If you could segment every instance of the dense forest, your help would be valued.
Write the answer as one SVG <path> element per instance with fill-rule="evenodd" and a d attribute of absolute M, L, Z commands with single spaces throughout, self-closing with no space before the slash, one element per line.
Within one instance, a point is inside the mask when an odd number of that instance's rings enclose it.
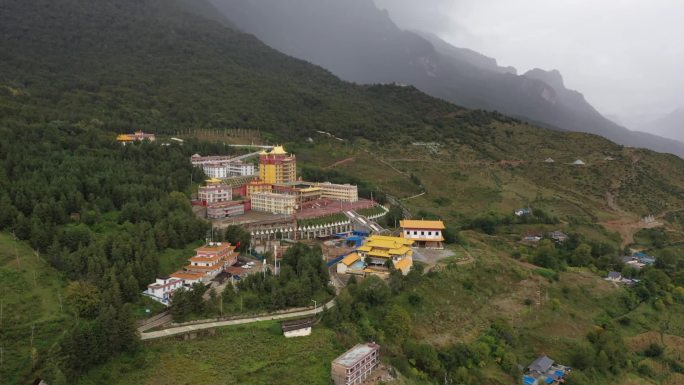
<path fill-rule="evenodd" d="M 619 153 L 624 149 L 597 137 L 538 129 L 499 114 L 466 110 L 423 95 L 414 88 L 391 85 L 359 86 L 342 82 L 322 69 L 278 53 L 249 36 L 191 14 L 168 0 L 64 0 L 10 0 L 0 3 L 0 171 L 0 230 L 27 244 L 55 270 L 66 287 L 65 315 L 50 331 L 57 342 L 34 349 L 14 367 L 0 366 L 0 374 L 14 383 L 29 383 L 36 375 L 48 377 L 51 385 L 70 384 L 90 368 L 119 353 L 137 350 L 132 310 L 141 290 L 159 273 L 159 254 L 204 239 L 210 226 L 193 215 L 188 200 L 192 184 L 202 177 L 188 162 L 190 154 L 230 153 L 226 146 L 186 141 L 184 146 L 143 143 L 124 147 L 114 141 L 115 133 L 141 129 L 161 134 L 197 129 L 260 128 L 265 141 L 303 141 L 323 130 L 354 143 L 407 146 L 414 140 L 439 140 L 475 162 L 523 158 L 542 149 L 559 153 Z M 394 273 L 388 284 L 372 279 L 353 285 L 340 296 L 339 306 L 324 317 L 347 343 L 370 337 L 386 344 L 397 367 L 420 378 L 439 379 L 446 370 L 453 379 L 468 376 L 462 383 L 476 383 L 481 362 L 497 362 L 508 372 L 516 342 L 506 324 L 496 324 L 473 344 L 436 348 L 410 339 L 404 326 L 416 315 L 406 313 L 431 299 L 416 293 L 421 283 L 446 286 L 458 280 L 439 281 L 441 276 L 431 272 L 423 282 L 419 270 L 404 278 Z M 221 296 L 220 304 L 257 310 L 307 305 L 311 296 L 331 294 L 316 250 L 295 249 L 283 262 L 282 277 L 254 277 L 239 284 L 237 297 Z M 616 175 L 624 178 L 620 191 L 623 207 L 642 207 L 642 199 L 652 199 L 654 209 L 682 203 L 682 160 L 635 149 L 613 166 Z M 630 309 L 640 302 L 660 308 L 681 301 L 681 265 L 675 260 L 642 273 L 644 280 L 613 313 Z M 574 249 L 545 245 L 536 262 L 552 270 L 551 279 L 568 265 L 588 266 L 603 255 L 602 245 L 573 244 Z M 586 356 L 600 361 L 585 363 L 588 373 L 600 376 L 626 366 L 620 343 L 610 333 L 586 338 Z M 596 187 L 598 182 L 610 184 L 614 178 L 603 170 L 575 176 L 579 171 L 553 171 L 558 180 L 545 181 L 530 162 L 529 179 L 546 186 L 562 185 L 580 195 L 587 191 L 603 196 L 607 190 Z M 32 337 L 37 322 L 23 312 L 13 320 L 23 326 L 21 333 L 4 325 L 0 335 L 3 348 Z M 372 190 L 371 181 L 351 180 L 336 171 L 304 168 L 306 178 L 359 182 L 362 194 Z M 216 305 L 187 298 L 184 303 L 198 305 L 176 308 L 178 319 L 217 311 Z M 467 223 L 472 229 L 495 233 L 501 218 L 481 217 Z M 476 291 L 479 280 L 473 279 L 452 292 L 490 293 L 493 287 Z M 421 186 L 420 175 L 412 175 L 410 183 Z M 554 223 L 553 218 L 543 217 L 537 222 Z"/>
<path fill-rule="evenodd" d="M 70 286 L 65 301 L 73 318 L 82 320 L 69 329 L 52 356 L 61 358 L 50 365 L 67 379 L 74 377 L 94 364 L 103 362 L 113 353 L 135 349 L 137 338 L 127 304 L 136 302 L 147 284 L 153 281 L 159 272 L 159 253 L 170 247 L 178 248 L 204 238 L 209 228 L 208 224 L 193 215 L 188 198 L 193 170 L 188 161 L 193 146 L 163 146 L 147 143 L 125 146 L 115 142 L 112 135 L 103 133 L 98 127 L 54 123 L 40 128 L 0 129 L 3 138 L 0 145 L 0 230 L 10 232 L 20 240 L 25 240 L 55 268 L 74 284 Z"/>
<path fill-rule="evenodd" d="M 323 260 L 320 247 L 312 247 L 302 244 L 296 244 L 289 248 L 278 262 L 279 267 L 277 276 L 270 270 L 249 275 L 236 282 L 235 287 L 230 283 L 220 294 L 197 283 L 191 291 L 184 291 L 174 294 L 171 309 L 171 314 L 176 322 L 186 321 L 192 318 L 206 318 L 248 313 L 266 312 L 292 308 L 312 306 L 315 299 L 321 305 L 332 298 L 334 290 L 328 283 L 330 279 L 328 270 Z M 204 300 L 203 295 L 208 291 L 208 299 Z"/>

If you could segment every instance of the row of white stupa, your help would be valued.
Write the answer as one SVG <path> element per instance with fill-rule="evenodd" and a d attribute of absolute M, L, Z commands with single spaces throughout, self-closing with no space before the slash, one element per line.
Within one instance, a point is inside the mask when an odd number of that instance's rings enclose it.
<path fill-rule="evenodd" d="M 337 227 L 351 224 L 350 220 L 345 222 L 339 222 L 322 225 L 310 226 L 305 226 L 296 228 L 296 231 L 313 231 L 335 227 Z M 284 229 L 273 230 L 275 229 L 256 231 L 252 231 L 251 236 L 260 235 L 274 234 L 278 232 L 285 233 L 289 233 L 295 230 L 292 228 L 288 228 Z"/>

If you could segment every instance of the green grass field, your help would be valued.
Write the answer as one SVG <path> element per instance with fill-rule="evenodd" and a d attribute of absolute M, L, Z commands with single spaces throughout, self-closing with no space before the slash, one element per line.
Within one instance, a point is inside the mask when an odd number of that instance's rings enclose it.
<path fill-rule="evenodd" d="M 257 324 L 219 329 L 215 335 L 201 337 L 195 340 L 181 342 L 174 339 L 159 340 L 146 345 L 141 353 L 133 357 L 121 357 L 94 371 L 79 381 L 81 385 L 101 384 L 120 385 L 136 384 L 141 385 L 170 385 L 201 384 L 205 385 L 254 384 L 312 384 L 329 385 L 330 362 L 345 349 L 336 345 L 333 331 L 322 327 L 315 327 L 311 336 L 303 338 L 286 339 L 281 333 L 279 323 L 266 322 Z"/>
<path fill-rule="evenodd" d="M 189 264 L 188 259 L 195 255 L 194 249 L 201 246 L 203 242 L 197 242 L 190 245 L 183 249 L 167 249 L 161 253 L 159 257 L 160 269 L 160 275 L 167 275 L 176 271 Z"/>
<path fill-rule="evenodd" d="M 1 310 L 0 325 L 0 346 L 3 352 L 3 360 L 0 369 L 0 384 L 20 384 L 29 381 L 27 377 L 31 370 L 33 363 L 45 358 L 47 352 L 64 330 L 69 321 L 69 317 L 60 305 L 60 301 L 64 302 L 66 282 L 61 275 L 23 243 L 14 241 L 11 235 L 0 232 L 0 306 Z"/>

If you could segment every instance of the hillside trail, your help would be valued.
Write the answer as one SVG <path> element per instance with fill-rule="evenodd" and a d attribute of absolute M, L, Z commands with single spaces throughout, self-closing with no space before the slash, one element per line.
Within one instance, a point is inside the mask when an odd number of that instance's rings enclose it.
<path fill-rule="evenodd" d="M 599 224 L 610 230 L 618 232 L 621 236 L 622 242 L 621 246 L 624 247 L 630 244 L 634 243 L 634 235 L 642 229 L 648 229 L 666 226 L 664 219 L 669 213 L 678 211 L 678 209 L 667 210 L 649 218 L 635 218 L 635 215 L 622 210 L 617 203 L 614 195 L 609 190 L 606 194 L 606 200 L 608 207 L 621 217 L 619 220 L 599 222 Z M 675 231 L 671 229 L 669 231 Z"/>

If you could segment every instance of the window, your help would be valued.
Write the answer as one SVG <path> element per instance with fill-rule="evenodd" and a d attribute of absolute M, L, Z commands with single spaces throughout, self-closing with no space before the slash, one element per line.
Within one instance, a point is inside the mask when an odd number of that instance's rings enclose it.
<path fill-rule="evenodd" d="M 429 234 L 427 235 L 432 236 L 432 232 L 431 231 L 427 233 Z"/>
<path fill-rule="evenodd" d="M 425 232 L 423 231 L 421 231 L 421 236 L 425 235 Z"/>

